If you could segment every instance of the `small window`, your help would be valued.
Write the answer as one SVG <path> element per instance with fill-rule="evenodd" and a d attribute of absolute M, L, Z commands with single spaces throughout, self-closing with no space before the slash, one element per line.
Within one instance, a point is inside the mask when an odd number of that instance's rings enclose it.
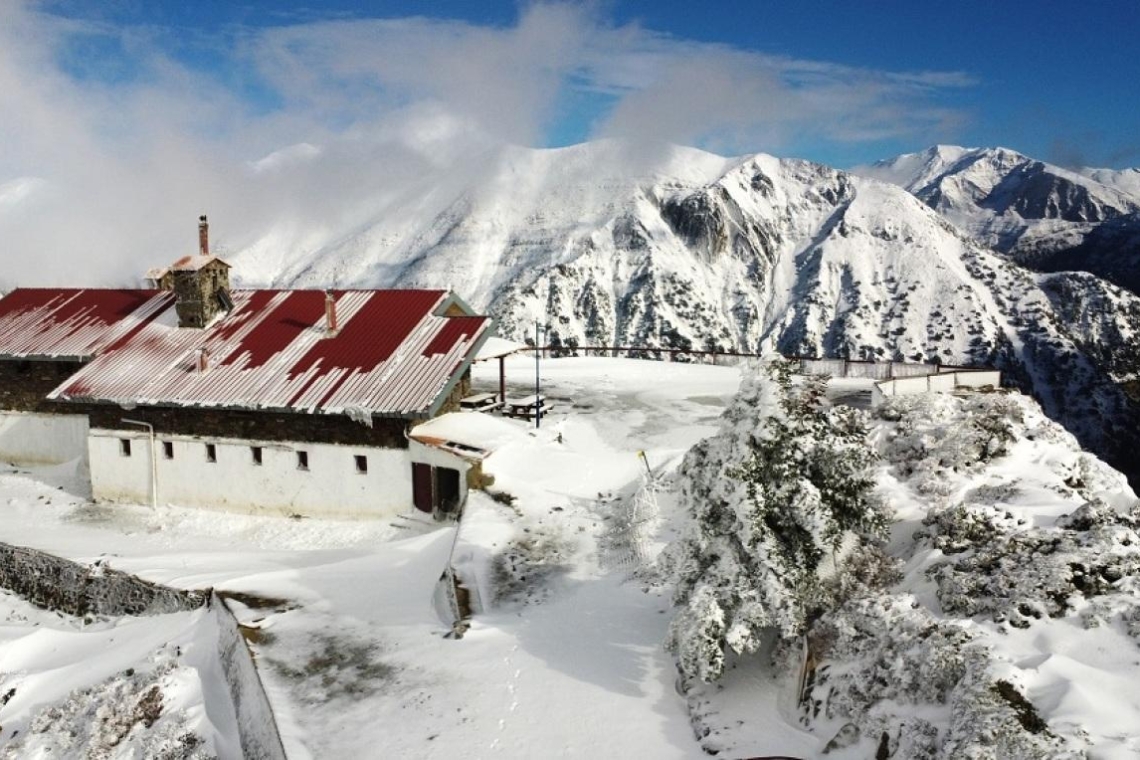
<path fill-rule="evenodd" d="M 307 451 L 297 451 L 297 466 L 299 470 L 309 470 L 309 460 Z"/>
<path fill-rule="evenodd" d="M 362 474 L 367 474 L 368 470 L 368 461 L 366 455 L 354 455 L 356 472 Z"/>
<path fill-rule="evenodd" d="M 131 439 L 120 439 L 120 453 L 122 456 L 129 457 L 131 456 Z"/>
<path fill-rule="evenodd" d="M 162 441 L 163 452 L 164 458 L 169 460 L 174 458 L 174 454 L 173 443 L 170 441 Z"/>
<path fill-rule="evenodd" d="M 216 454 L 216 445 L 208 443 L 206 446 L 206 461 L 210 463 L 214 463 L 217 461 Z"/>
<path fill-rule="evenodd" d="M 261 446 L 251 446 L 250 448 L 251 456 L 253 464 L 259 466 L 263 464 L 263 451 Z"/>

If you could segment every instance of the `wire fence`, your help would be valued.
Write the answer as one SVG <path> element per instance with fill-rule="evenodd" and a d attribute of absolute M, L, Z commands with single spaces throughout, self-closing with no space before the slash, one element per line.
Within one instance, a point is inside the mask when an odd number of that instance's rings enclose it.
<path fill-rule="evenodd" d="M 645 565 L 652 557 L 652 545 L 660 515 L 658 496 L 662 485 L 653 474 L 645 474 L 642 479 L 642 483 L 629 499 L 624 500 L 617 505 L 612 515 L 609 526 L 600 539 L 601 563 L 604 569 L 636 569 Z"/>
<path fill-rule="evenodd" d="M 994 369 L 990 366 L 945 364 L 936 361 L 921 362 L 886 361 L 871 359 L 828 358 L 793 355 L 783 355 L 784 359 L 800 363 L 800 374 L 817 375 L 826 374 L 833 377 L 879 379 L 889 379 L 969 371 L 988 371 Z M 713 364 L 732 363 L 742 360 L 774 357 L 773 353 L 762 353 L 716 349 L 671 348 L 644 346 L 574 346 L 562 344 L 549 344 L 536 348 L 532 344 L 519 349 L 518 353 L 540 351 L 543 358 L 586 357 L 619 357 L 682 362 L 701 362 Z"/>

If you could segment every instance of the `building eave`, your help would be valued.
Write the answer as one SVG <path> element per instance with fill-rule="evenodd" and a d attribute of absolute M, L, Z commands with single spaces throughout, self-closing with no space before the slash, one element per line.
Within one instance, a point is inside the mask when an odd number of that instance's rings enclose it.
<path fill-rule="evenodd" d="M 494 334 L 496 325 L 493 318 L 488 317 L 482 328 L 480 333 L 472 342 L 467 355 L 438 394 L 429 408 L 427 416 L 432 417 L 436 416 L 443 404 L 467 371 L 472 365 L 482 345 Z"/>

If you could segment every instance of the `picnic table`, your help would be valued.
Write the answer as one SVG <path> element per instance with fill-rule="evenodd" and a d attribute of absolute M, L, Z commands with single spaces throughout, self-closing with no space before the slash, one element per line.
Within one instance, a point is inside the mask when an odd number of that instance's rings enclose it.
<path fill-rule="evenodd" d="M 499 408 L 502 406 L 497 393 L 480 393 L 461 399 L 459 403 L 461 410 L 468 411 L 491 411 Z"/>
<path fill-rule="evenodd" d="M 532 420 L 537 413 L 544 416 L 549 413 L 550 408 L 546 403 L 545 397 L 537 395 L 532 395 L 524 397 L 506 400 L 504 414 L 513 417 L 520 417 Z"/>

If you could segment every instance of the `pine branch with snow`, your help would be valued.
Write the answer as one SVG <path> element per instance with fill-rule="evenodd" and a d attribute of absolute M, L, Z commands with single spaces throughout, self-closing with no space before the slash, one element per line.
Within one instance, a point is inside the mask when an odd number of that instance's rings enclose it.
<path fill-rule="evenodd" d="M 738 397 L 725 413 L 722 433 L 695 446 L 682 465 L 682 501 L 693 516 L 686 534 L 665 550 L 662 562 L 676 580 L 675 602 L 680 609 L 670 629 L 668 646 L 677 656 L 681 674 L 712 682 L 722 675 L 726 648 L 740 654 L 757 651 L 763 630 L 775 629 L 783 638 L 798 635 L 813 616 L 830 606 L 834 586 L 820 582 L 821 562 L 853 536 L 882 536 L 888 521 L 884 505 L 873 493 L 872 469 L 877 455 L 867 440 L 866 416 L 857 410 L 830 406 L 825 399 L 826 378 L 806 378 L 794 383 L 791 364 L 776 361 L 745 379 Z"/>

